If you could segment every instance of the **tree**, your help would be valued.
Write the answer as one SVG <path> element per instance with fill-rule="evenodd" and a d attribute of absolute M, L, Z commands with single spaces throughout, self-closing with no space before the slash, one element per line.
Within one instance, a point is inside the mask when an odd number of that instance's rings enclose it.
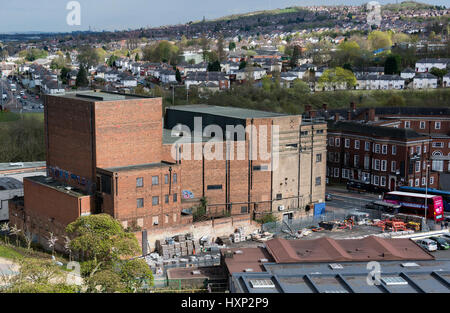
<path fill-rule="evenodd" d="M 385 106 L 390 107 L 406 106 L 405 105 L 405 101 L 403 97 L 401 95 L 397 94 L 393 94 L 387 101 L 385 105 Z"/>
<path fill-rule="evenodd" d="M 333 60 L 336 65 L 341 66 L 345 64 L 352 64 L 356 58 L 360 56 L 361 55 L 361 51 L 360 47 L 356 41 L 345 41 L 338 45 L 336 52 L 334 54 L 334 58 Z"/>
<path fill-rule="evenodd" d="M 217 54 L 219 62 L 224 60 L 226 55 L 225 56 L 224 45 L 224 39 L 222 35 L 220 34 L 218 38 L 217 47 Z"/>
<path fill-rule="evenodd" d="M 80 68 L 77 75 L 75 85 L 78 87 L 86 87 L 89 85 L 89 81 L 88 79 L 86 70 L 84 66 L 80 64 Z"/>
<path fill-rule="evenodd" d="M 207 70 L 210 71 L 220 72 L 221 70 L 221 66 L 219 61 L 217 60 L 213 62 L 208 64 Z"/>
<path fill-rule="evenodd" d="M 236 49 L 236 46 L 235 42 L 230 42 L 229 45 L 229 51 L 232 51 Z"/>
<path fill-rule="evenodd" d="M 383 48 L 390 48 L 392 45 L 391 34 L 387 32 L 384 32 L 376 30 L 369 34 L 368 39 L 370 46 L 372 50 L 375 50 Z"/>
<path fill-rule="evenodd" d="M 246 67 L 247 66 L 247 62 L 244 60 L 242 60 L 239 65 L 239 70 L 240 70 Z"/>
<path fill-rule="evenodd" d="M 341 84 L 345 84 L 346 88 L 350 88 L 356 85 L 356 78 L 354 74 L 350 71 L 337 66 L 336 68 L 330 69 L 325 70 L 318 80 L 319 86 L 323 87 L 326 85 L 330 85 L 334 88 L 336 88 Z"/>
<path fill-rule="evenodd" d="M 176 79 L 180 84 L 182 80 L 181 75 L 181 74 L 178 68 L 176 70 Z"/>
<path fill-rule="evenodd" d="M 294 46 L 292 52 L 292 54 L 290 62 L 290 66 L 293 68 L 297 66 L 298 59 L 300 58 L 301 54 L 301 52 L 300 47 L 296 46 Z"/>
<path fill-rule="evenodd" d="M 141 259 L 135 259 L 122 263 L 120 270 L 120 275 L 128 290 L 135 292 L 141 290 L 146 286 L 153 286 L 153 275 L 151 270 L 145 260 Z"/>
<path fill-rule="evenodd" d="M 434 67 L 432 68 L 431 68 L 429 72 L 434 75 L 438 77 L 441 81 L 443 77 L 447 72 L 447 70 L 445 69 L 439 69 L 435 67 Z"/>
<path fill-rule="evenodd" d="M 293 81 L 292 86 L 294 92 L 300 94 L 310 93 L 310 89 L 307 83 L 306 83 L 300 79 L 299 80 L 298 78 Z"/>
<path fill-rule="evenodd" d="M 397 74 L 400 72 L 401 57 L 398 55 L 394 55 L 390 54 L 386 59 L 384 67 L 384 73 L 388 75 Z"/>
<path fill-rule="evenodd" d="M 140 60 L 139 55 L 139 53 L 136 53 L 135 58 L 135 60 L 136 62 Z"/>
<path fill-rule="evenodd" d="M 66 231 L 72 238 L 70 244 L 72 251 L 79 251 L 84 258 L 88 260 L 93 260 L 95 265 L 100 262 L 104 264 L 111 264 L 118 261 L 127 256 L 133 256 L 140 253 L 140 247 L 134 234 L 125 232 L 121 224 L 116 220 L 107 214 L 97 214 L 93 215 L 80 217 L 66 227 Z"/>
<path fill-rule="evenodd" d="M 77 57 L 79 63 L 81 68 L 81 65 L 88 69 L 93 66 L 95 66 L 99 64 L 101 59 L 101 57 L 98 50 L 95 49 L 89 46 L 84 46 L 79 49 L 79 53 Z"/>

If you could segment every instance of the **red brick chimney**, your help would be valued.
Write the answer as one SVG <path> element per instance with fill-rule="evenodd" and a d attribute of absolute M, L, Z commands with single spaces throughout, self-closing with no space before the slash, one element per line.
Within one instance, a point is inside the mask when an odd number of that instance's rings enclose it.
<path fill-rule="evenodd" d="M 339 113 L 335 113 L 334 118 L 334 119 L 336 122 L 339 121 L 340 115 Z"/>
<path fill-rule="evenodd" d="M 371 121 L 375 121 L 375 108 L 369 108 L 368 115 L 368 120 Z"/>

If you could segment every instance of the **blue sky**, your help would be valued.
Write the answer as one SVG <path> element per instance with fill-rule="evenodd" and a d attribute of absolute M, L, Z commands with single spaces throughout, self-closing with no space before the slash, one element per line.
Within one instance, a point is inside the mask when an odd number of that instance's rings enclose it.
<path fill-rule="evenodd" d="M 131 0 L 77 0 L 81 5 L 81 26 L 70 26 L 65 22 L 69 11 L 65 9 L 69 0 L 0 0 L 0 33 L 39 31 L 49 31 L 60 32 L 86 30 L 90 27 L 94 30 L 118 30 L 160 26 L 200 20 L 205 16 L 207 20 L 231 14 L 249 12 L 257 10 L 281 8 L 298 5 L 296 6 L 319 4 L 345 4 L 354 5 L 369 2 L 362 0 L 226 0 Z M 421 0 L 424 2 L 439 5 L 449 5 L 449 0 Z M 395 2 L 395 0 L 378 0 L 382 4 Z"/>

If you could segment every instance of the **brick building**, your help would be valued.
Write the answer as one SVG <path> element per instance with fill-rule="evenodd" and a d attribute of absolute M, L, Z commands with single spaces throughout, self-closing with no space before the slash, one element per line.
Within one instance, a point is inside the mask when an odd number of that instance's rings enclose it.
<path fill-rule="evenodd" d="M 370 125 L 354 122 L 341 121 L 329 124 L 328 141 L 328 151 L 327 176 L 330 182 L 344 182 L 350 179 L 355 179 L 365 181 L 384 190 L 395 190 L 397 186 L 406 185 L 418 187 L 426 187 L 426 164 L 430 154 L 429 145 L 431 140 L 429 136 L 421 134 L 409 129 L 401 129 Z M 438 174 L 430 170 L 428 187 L 438 188 Z"/>
<path fill-rule="evenodd" d="M 62 236 L 64 227 L 79 216 L 106 212 L 120 221 L 124 227 L 136 231 L 144 230 L 143 235 L 153 230 L 189 224 L 193 222 L 192 210 L 205 198 L 207 215 L 216 217 L 245 214 L 257 219 L 261 214 L 272 212 L 288 218 L 304 214 L 313 214 L 313 203 L 323 202 L 325 189 L 326 137 L 326 122 L 311 119 L 303 122 L 301 117 L 237 108 L 200 105 L 167 107 L 163 121 L 162 99 L 104 92 L 87 91 L 46 97 L 45 112 L 45 126 L 47 161 L 47 175 L 24 179 L 24 198 L 10 203 L 10 222 L 32 233 L 35 239 L 42 242 L 49 232 Z M 249 128 L 241 139 L 236 133 L 224 138 L 229 126 Z M 196 129 L 196 121 L 202 118 L 201 129 Z M 180 124 L 190 130 L 179 132 Z M 244 148 L 244 154 L 237 155 L 240 148 Z M 214 132 L 209 131 L 212 125 L 217 125 Z M 261 145 L 267 148 L 261 153 Z M 265 127 L 267 132 L 259 131 Z"/>

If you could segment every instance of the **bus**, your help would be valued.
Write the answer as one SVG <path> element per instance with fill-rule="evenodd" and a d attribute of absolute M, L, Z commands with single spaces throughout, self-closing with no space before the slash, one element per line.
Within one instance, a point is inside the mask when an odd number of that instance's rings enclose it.
<path fill-rule="evenodd" d="M 449 212 L 450 212 L 450 191 L 445 191 L 437 189 L 431 188 L 427 188 L 427 190 L 424 188 L 405 186 L 400 186 L 402 187 L 398 187 L 398 191 L 401 191 L 415 193 L 426 194 L 441 196 L 443 200 L 444 211 Z"/>
<path fill-rule="evenodd" d="M 442 196 L 420 194 L 416 193 L 411 193 L 399 191 L 392 191 L 384 194 L 383 201 L 390 203 L 401 205 L 400 212 L 401 213 L 416 215 L 421 216 L 425 215 L 424 209 L 427 208 L 427 218 L 432 219 L 436 222 L 440 222 L 444 219 L 443 208 Z M 425 199 L 427 203 L 427 206 L 425 206 Z"/>

